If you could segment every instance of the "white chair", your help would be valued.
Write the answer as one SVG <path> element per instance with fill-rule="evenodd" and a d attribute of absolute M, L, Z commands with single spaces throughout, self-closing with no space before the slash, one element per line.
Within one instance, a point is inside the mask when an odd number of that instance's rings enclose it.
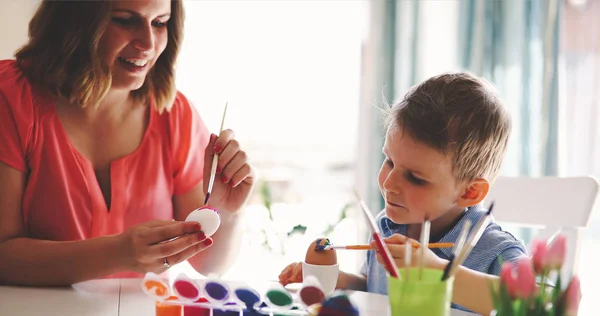
<path fill-rule="evenodd" d="M 567 238 L 567 252 L 566 261 L 561 272 L 563 278 L 569 278 L 572 274 L 576 273 L 580 246 L 582 238 L 582 230 L 587 227 L 598 195 L 599 184 L 593 177 L 542 177 L 538 178 L 518 177 L 498 177 L 486 199 L 486 206 L 494 201 L 493 217 L 500 223 L 506 223 L 535 228 L 541 228 L 536 238 L 548 239 L 560 229 Z"/>

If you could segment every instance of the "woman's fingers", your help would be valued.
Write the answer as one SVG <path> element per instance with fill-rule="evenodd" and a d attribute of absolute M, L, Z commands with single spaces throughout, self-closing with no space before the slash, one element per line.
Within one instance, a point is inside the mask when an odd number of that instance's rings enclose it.
<path fill-rule="evenodd" d="M 203 232 L 198 232 L 179 237 L 173 240 L 156 244 L 150 246 L 147 253 L 150 258 L 162 258 L 172 256 L 181 252 L 188 248 L 193 246 L 203 241 L 207 238 Z"/>
<path fill-rule="evenodd" d="M 246 182 L 252 185 L 254 176 L 253 175 L 253 170 L 251 166 L 247 163 L 245 163 L 235 172 L 231 178 L 230 182 L 232 187 L 237 187 L 240 183 L 245 182 Z"/>
<path fill-rule="evenodd" d="M 221 160 L 221 157 L 226 147 L 234 140 L 235 134 L 231 129 L 224 129 L 218 136 L 218 137 L 214 143 L 213 148 L 214 153 L 219 154 L 219 160 Z M 237 141 L 234 142 L 237 144 Z M 238 147 L 239 149 L 239 144 Z"/>
<path fill-rule="evenodd" d="M 218 166 L 218 170 L 221 170 L 221 175 L 226 176 L 230 179 L 234 172 L 247 162 L 247 156 L 245 152 L 240 150 L 240 146 L 237 140 L 233 139 L 226 144 L 223 150 L 219 153 Z M 237 158 L 234 161 L 234 157 Z M 233 163 L 233 166 L 229 166 Z"/>
<path fill-rule="evenodd" d="M 194 244 L 175 254 L 166 257 L 168 262 L 170 266 L 180 263 L 186 260 L 211 246 L 213 242 L 212 238 L 207 238 L 202 241 Z M 158 259 L 158 265 L 163 266 L 165 257 L 163 257 Z"/>
<path fill-rule="evenodd" d="M 146 244 L 150 245 L 158 243 L 165 242 L 178 237 L 189 234 L 201 232 L 200 224 L 197 222 L 172 222 L 172 224 L 156 227 L 152 227 L 148 229 L 143 231 L 143 238 Z"/>

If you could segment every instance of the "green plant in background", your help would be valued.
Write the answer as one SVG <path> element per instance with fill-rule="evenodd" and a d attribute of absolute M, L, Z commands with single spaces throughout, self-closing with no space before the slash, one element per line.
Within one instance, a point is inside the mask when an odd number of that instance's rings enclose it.
<path fill-rule="evenodd" d="M 259 185 L 260 189 L 260 196 L 263 204 L 267 210 L 269 219 L 271 223 L 275 223 L 275 221 L 271 207 L 272 207 L 273 199 L 272 193 L 270 187 L 266 181 L 262 181 Z M 323 236 L 327 236 L 332 233 L 336 226 L 347 217 L 348 210 L 352 205 L 352 203 L 346 203 L 341 210 L 340 215 L 336 222 L 327 226 L 327 227 L 322 233 Z M 290 237 L 296 234 L 303 235 L 306 233 L 307 227 L 301 224 L 298 224 L 293 227 L 285 236 Z M 268 232 L 262 227 L 261 232 L 265 238 L 263 245 L 269 249 L 269 251 L 274 251 L 268 241 Z M 278 236 L 281 247 L 280 252 L 285 255 L 285 250 L 283 246 L 283 240 L 282 236 Z"/>
<path fill-rule="evenodd" d="M 271 209 L 272 205 L 272 194 L 267 182 L 262 181 L 260 184 L 260 195 L 264 205 L 268 213 L 268 217 L 271 222 L 275 222 L 274 221 L 273 213 Z M 264 238 L 263 246 L 267 247 L 272 253 L 273 249 L 269 243 L 268 232 L 263 227 L 260 232 L 263 234 Z M 285 251 L 282 244 L 280 242 L 281 246 L 281 253 L 285 253 Z"/>
<path fill-rule="evenodd" d="M 334 224 L 329 224 L 325 231 L 321 234 L 324 236 L 327 236 L 331 234 L 334 230 L 336 226 L 346 218 L 347 218 L 347 212 L 349 208 L 354 204 L 351 203 L 347 203 L 342 207 L 339 218 L 338 219 Z"/>

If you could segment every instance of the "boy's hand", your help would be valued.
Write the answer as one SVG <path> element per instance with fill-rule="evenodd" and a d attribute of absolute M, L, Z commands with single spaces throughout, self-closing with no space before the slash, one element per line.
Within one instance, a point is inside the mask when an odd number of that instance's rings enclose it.
<path fill-rule="evenodd" d="M 295 262 L 290 264 L 280 273 L 279 277 L 279 281 L 284 287 L 288 284 L 295 283 L 302 283 L 303 281 L 302 266 L 302 262 Z"/>
<path fill-rule="evenodd" d="M 383 240 L 386 244 L 398 268 L 405 267 L 405 254 L 407 242 L 410 240 L 412 245 L 420 243 L 401 234 L 395 234 L 387 238 L 383 238 Z M 440 258 L 429 249 L 426 249 L 423 257 L 424 267 L 443 270 L 448 261 Z M 411 246 L 411 267 L 418 267 L 420 263 L 420 249 Z M 377 253 L 377 260 L 382 264 L 384 264 L 380 253 L 376 249 Z M 376 246 L 374 241 L 370 244 L 374 247 Z"/>

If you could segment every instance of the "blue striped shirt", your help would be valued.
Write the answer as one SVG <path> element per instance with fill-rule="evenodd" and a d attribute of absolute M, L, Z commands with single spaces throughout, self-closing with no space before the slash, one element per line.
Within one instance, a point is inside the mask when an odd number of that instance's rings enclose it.
<path fill-rule="evenodd" d="M 502 228 L 492 220 L 485 230 L 481 238 L 463 263 L 465 267 L 488 274 L 499 275 L 501 267 L 499 260 L 500 256 L 503 262 L 514 262 L 528 255 L 525 246 L 510 233 L 502 230 Z M 375 251 L 369 249 L 366 261 L 361 270 L 362 274 L 366 276 L 367 282 L 367 291 L 387 295 L 387 273 L 384 267 L 377 261 Z M 467 208 L 464 215 L 452 229 L 437 242 L 456 242 L 467 219 L 472 223 L 471 230 L 475 224 L 487 212 L 480 204 L 472 207 Z M 406 225 L 395 223 L 385 216 L 385 209 L 376 216 L 376 221 L 383 237 L 388 237 L 396 233 L 406 235 Z M 439 257 L 448 260 L 452 252 L 452 248 L 431 249 Z M 452 308 L 467 310 L 458 305 L 452 303 Z"/>

